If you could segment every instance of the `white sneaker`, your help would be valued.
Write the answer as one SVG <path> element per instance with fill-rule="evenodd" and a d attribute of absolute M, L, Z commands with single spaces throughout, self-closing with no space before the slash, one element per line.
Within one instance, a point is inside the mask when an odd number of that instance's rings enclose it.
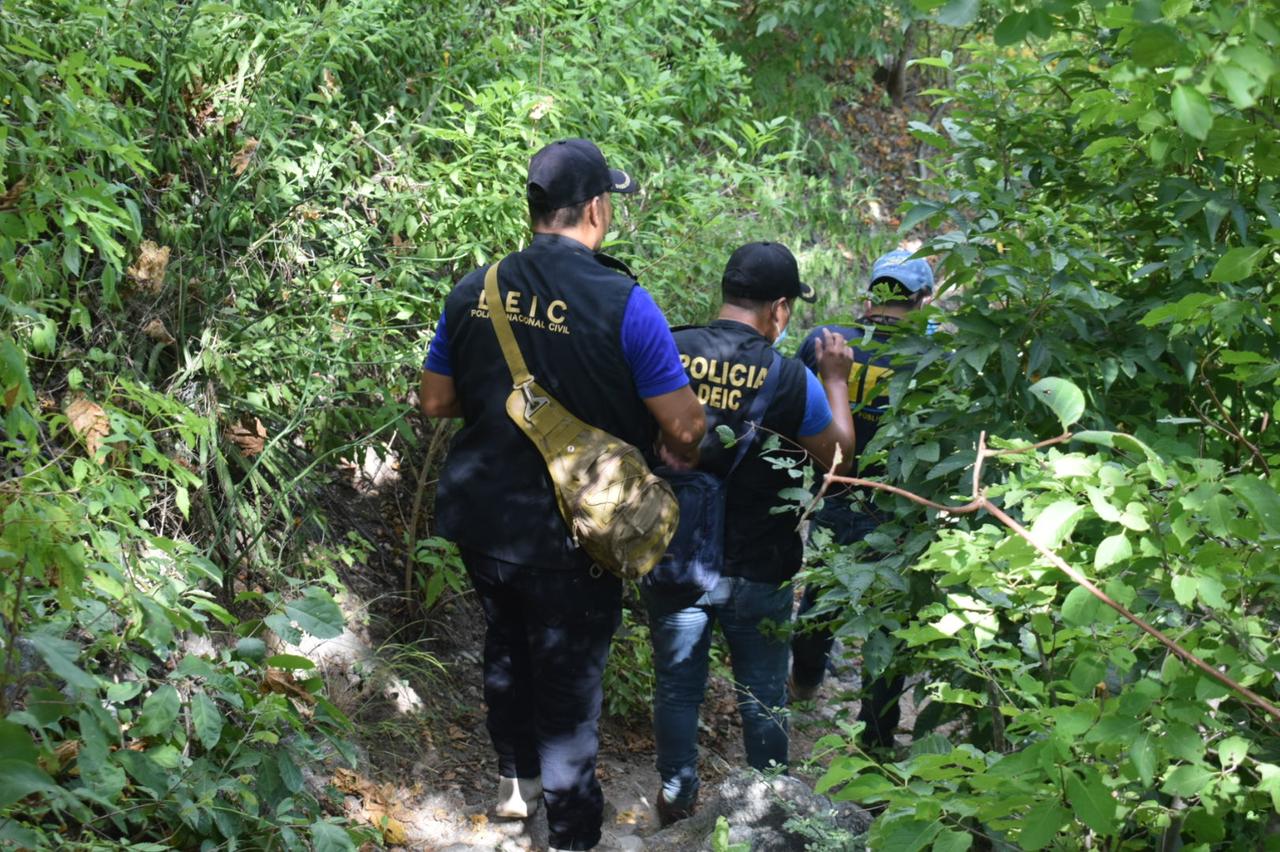
<path fill-rule="evenodd" d="M 497 817 L 523 819 L 530 815 L 537 800 L 542 794 L 541 778 L 523 779 L 500 777 L 498 794 L 495 812 Z"/>

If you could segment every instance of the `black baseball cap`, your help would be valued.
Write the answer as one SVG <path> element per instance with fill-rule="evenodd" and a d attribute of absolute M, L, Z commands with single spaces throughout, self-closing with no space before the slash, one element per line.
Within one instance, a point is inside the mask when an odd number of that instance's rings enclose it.
<path fill-rule="evenodd" d="M 589 140 L 577 138 L 556 141 L 539 150 L 530 161 L 526 188 L 527 198 L 531 205 L 542 209 L 553 210 L 581 203 L 605 192 L 635 193 L 639 185 L 625 172 L 608 166 L 600 149 Z"/>
<path fill-rule="evenodd" d="M 737 249 L 731 256 L 726 266 L 722 279 L 722 293 L 726 296 L 736 296 L 758 301 L 771 301 L 780 298 L 798 298 L 812 303 L 817 295 L 812 287 L 800 281 L 796 259 L 786 247 L 778 242 L 751 242 Z"/>

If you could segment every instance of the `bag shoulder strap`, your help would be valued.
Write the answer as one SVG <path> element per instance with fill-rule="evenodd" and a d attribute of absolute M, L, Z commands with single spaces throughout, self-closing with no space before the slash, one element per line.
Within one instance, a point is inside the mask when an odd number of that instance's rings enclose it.
<path fill-rule="evenodd" d="M 776 392 L 780 379 L 782 359 L 777 351 L 771 349 L 772 356 L 769 370 L 760 391 L 756 396 L 747 412 L 746 419 L 749 428 L 746 434 L 738 439 L 741 444 L 733 462 L 723 479 L 727 480 L 736 468 L 743 460 L 748 450 L 753 444 L 758 425 L 763 421 L 764 415 Z"/>
<path fill-rule="evenodd" d="M 498 286 L 498 269 L 501 261 L 495 261 L 486 272 L 484 286 L 490 317 L 502 351 L 511 373 L 514 387 L 519 388 L 531 382 L 533 378 L 522 355 L 508 319 Z"/>

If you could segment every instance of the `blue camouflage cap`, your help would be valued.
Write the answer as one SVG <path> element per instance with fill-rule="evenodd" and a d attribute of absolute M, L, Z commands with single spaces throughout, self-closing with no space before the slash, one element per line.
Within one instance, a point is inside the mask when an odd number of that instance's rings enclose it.
<path fill-rule="evenodd" d="M 902 249 L 886 253 L 876 260 L 872 268 L 870 278 L 871 282 L 886 278 L 898 282 L 910 293 L 916 293 L 922 290 L 932 292 L 934 285 L 933 271 L 929 263 L 924 258 L 912 258 L 913 252 Z"/>

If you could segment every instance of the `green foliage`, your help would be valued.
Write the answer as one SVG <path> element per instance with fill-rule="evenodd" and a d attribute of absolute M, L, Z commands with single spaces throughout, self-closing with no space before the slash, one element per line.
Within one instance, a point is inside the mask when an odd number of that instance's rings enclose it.
<path fill-rule="evenodd" d="M 196 846 L 352 848 L 347 828 L 326 819 L 316 789 L 301 785 L 301 768 L 333 754 L 347 758 L 346 721 L 326 700 L 309 662 L 276 646 L 341 633 L 338 573 L 369 554 L 363 539 L 315 546 L 329 531 L 315 504 L 339 458 L 418 450 L 409 397 L 444 295 L 465 269 L 517 248 L 528 238 L 521 182 L 530 152 L 558 136 L 588 135 L 640 179 L 646 193 L 620 209 L 610 248 L 633 264 L 675 322 L 706 319 L 728 250 L 752 237 L 804 236 L 803 194 L 818 183 L 792 166 L 800 136 L 791 120 L 754 109 L 748 65 L 722 41 L 732 22 L 728 5 L 557 3 L 226 2 L 6 2 L 0 14 L 0 413 L 2 620 L 0 837 L 22 844 L 112 842 L 115 837 Z M 611 713 L 648 706 L 647 635 L 634 625 L 610 674 Z M 413 554 L 426 604 L 466 586 L 455 550 L 429 538 Z"/>
<path fill-rule="evenodd" d="M 711 845 L 713 852 L 748 852 L 750 844 L 742 843 L 731 843 L 729 839 L 730 835 L 730 826 L 727 818 L 722 815 L 717 817 L 711 839 Z"/>
<path fill-rule="evenodd" d="M 416 572 L 415 577 L 421 590 L 423 605 L 428 610 L 437 603 L 446 589 L 456 594 L 463 593 L 468 587 L 466 571 L 456 545 L 438 537 L 434 536 L 419 542 L 414 557 L 415 562 L 428 568 L 427 572 Z"/>
<path fill-rule="evenodd" d="M 604 710 L 608 715 L 623 718 L 646 719 L 652 707 L 654 680 L 652 649 L 648 624 L 642 612 L 638 616 L 634 610 L 624 607 L 622 623 L 612 640 L 609 659 L 603 678 Z"/>
<path fill-rule="evenodd" d="M 995 447 L 1020 448 L 1069 428 L 1079 430 L 1065 447 L 1006 457 L 986 473 L 988 495 L 1117 601 L 1238 682 L 1275 702 L 1280 658 L 1275 516 L 1280 450 L 1272 427 L 1280 356 L 1274 329 L 1276 264 L 1274 54 L 1280 31 L 1274 10 L 1203 4 L 1052 4 L 1034 12 L 1009 10 L 994 35 L 934 60 L 952 76 L 932 94 L 948 107 L 940 129 L 916 124 L 916 135 L 942 151 L 931 182 L 936 199 L 906 211 L 904 229 L 925 221 L 935 228 L 948 315 L 926 310 L 891 345 L 903 365 L 888 386 L 894 407 L 868 451 L 887 464 L 890 481 L 942 503 L 964 502 L 979 429 Z M 921 696 L 933 699 L 916 721 L 917 745 L 902 758 L 878 764 L 859 752 L 851 731 L 825 741 L 831 761 L 821 786 L 841 798 L 885 804 L 869 843 L 940 849 L 990 841 L 1029 849 L 1070 847 L 1086 836 L 1109 849 L 1146 849 L 1158 844 L 1261 846 L 1277 807 L 1276 735 L 1240 697 L 1189 667 L 1038 557 L 1027 543 L 987 517 L 926 515 L 904 500 L 876 499 L 891 518 L 863 545 L 835 556 L 819 575 L 832 588 L 821 606 L 831 613 L 849 607 L 840 633 L 864 640 L 867 668 L 922 673 Z M 932 316 L 945 328 L 930 338 L 914 333 Z"/>

